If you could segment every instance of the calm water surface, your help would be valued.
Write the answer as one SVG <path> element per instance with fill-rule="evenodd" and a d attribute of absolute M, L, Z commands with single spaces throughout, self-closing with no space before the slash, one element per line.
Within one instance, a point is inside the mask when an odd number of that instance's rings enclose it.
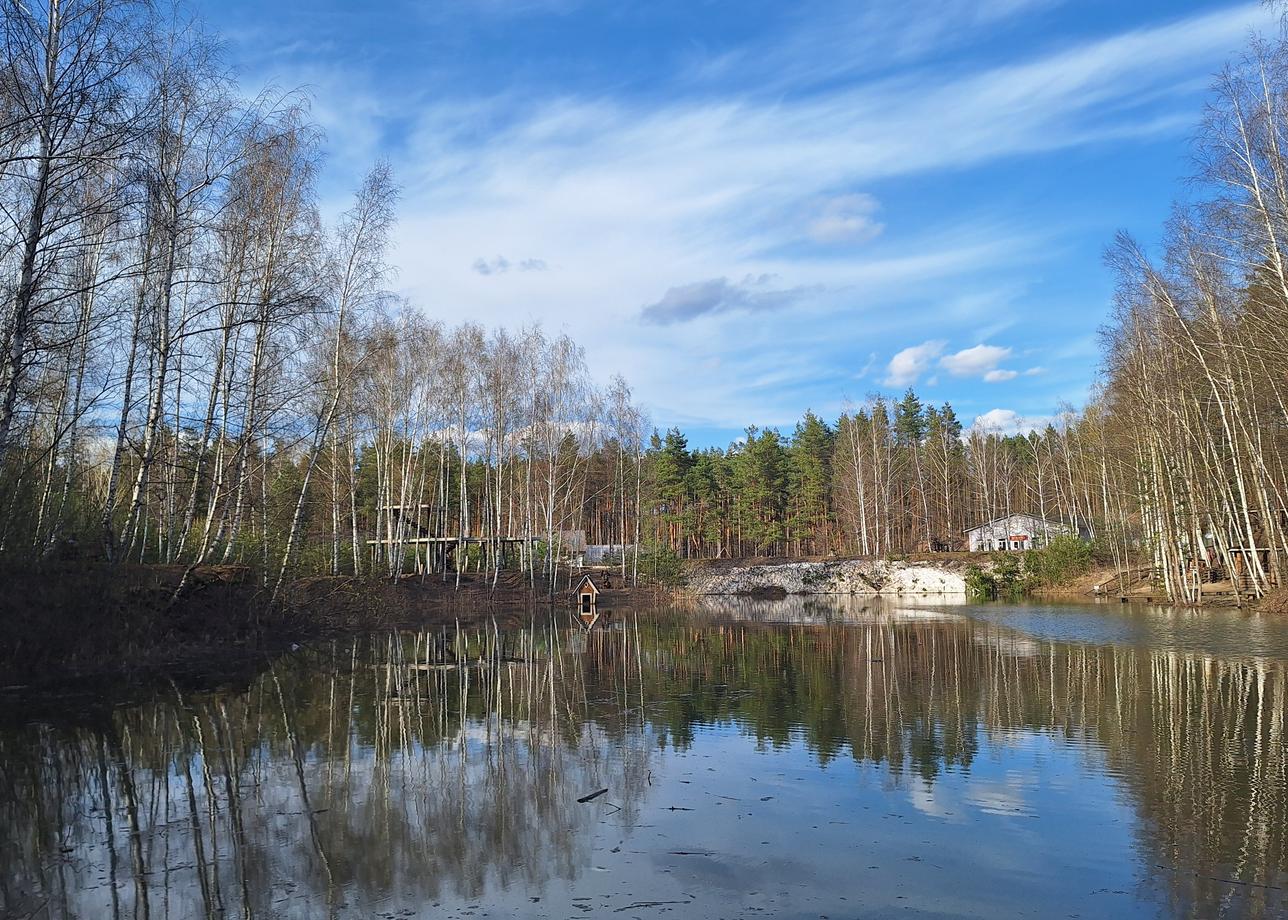
<path fill-rule="evenodd" d="M 1237 612 L 1197 614 L 1164 608 L 902 604 L 796 597 L 785 601 L 711 601 L 695 609 L 618 611 L 587 632 L 564 615 L 521 631 L 398 633 L 315 646 L 280 660 L 248 685 L 198 695 L 173 689 L 141 702 L 37 720 L 13 705 L 0 731 L 0 916 L 148 918 L 225 917 L 1031 917 L 1284 916 L 1288 911 L 1288 757 L 1284 739 L 1288 623 Z"/>

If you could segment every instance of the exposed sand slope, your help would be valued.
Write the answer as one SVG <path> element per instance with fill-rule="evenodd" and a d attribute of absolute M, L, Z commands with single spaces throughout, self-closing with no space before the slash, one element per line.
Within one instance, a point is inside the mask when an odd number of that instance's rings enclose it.
<path fill-rule="evenodd" d="M 954 567 L 930 563 L 890 561 L 879 558 L 820 562 L 790 562 L 713 567 L 695 570 L 688 577 L 687 588 L 690 593 L 706 595 L 762 594 L 835 594 L 873 596 L 932 595 L 965 595 L 966 586 L 963 574 Z"/>

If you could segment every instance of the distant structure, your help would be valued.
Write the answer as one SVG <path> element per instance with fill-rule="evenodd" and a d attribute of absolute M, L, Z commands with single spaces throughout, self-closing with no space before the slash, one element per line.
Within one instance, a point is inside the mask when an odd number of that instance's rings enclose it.
<path fill-rule="evenodd" d="M 468 553 L 471 546 L 481 547 L 475 564 L 480 569 L 494 564 L 503 569 L 519 563 L 523 546 L 531 543 L 531 537 L 473 537 L 466 535 L 451 536 L 445 534 L 447 517 L 445 509 L 427 504 L 413 505 L 386 505 L 381 507 L 387 534 L 366 541 L 371 550 L 373 564 L 385 553 L 410 549 L 415 551 L 414 571 L 418 574 L 425 572 L 443 572 L 461 569 L 468 565 Z M 458 547 L 466 558 L 456 559 Z"/>
<path fill-rule="evenodd" d="M 560 558 L 577 567 L 590 566 L 600 566 L 620 561 L 622 557 L 636 548 L 632 545 L 622 544 L 588 544 L 586 530 L 565 530 L 559 532 L 558 552 Z"/>
<path fill-rule="evenodd" d="M 574 591 L 574 598 L 583 613 L 593 613 L 600 591 L 593 580 L 589 575 L 583 575 L 579 581 Z"/>
<path fill-rule="evenodd" d="M 609 564 L 619 561 L 630 552 L 634 550 L 634 546 L 625 544 L 588 544 L 585 548 L 581 558 L 582 565 L 595 566 Z"/>
<path fill-rule="evenodd" d="M 1025 551 L 1041 548 L 1056 536 L 1079 535 L 1077 529 L 1065 523 L 1052 521 L 1028 513 L 1016 513 L 980 524 L 965 531 L 968 539 L 968 549 L 972 552 L 1001 550 L 1006 551 Z"/>

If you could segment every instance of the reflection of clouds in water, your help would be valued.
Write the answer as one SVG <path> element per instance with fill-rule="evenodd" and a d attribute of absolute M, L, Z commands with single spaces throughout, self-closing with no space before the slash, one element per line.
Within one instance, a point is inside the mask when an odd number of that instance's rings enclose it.
<path fill-rule="evenodd" d="M 997 780 L 975 777 L 963 785 L 959 781 L 945 780 L 932 783 L 918 778 L 909 783 L 907 793 L 910 804 L 922 814 L 956 824 L 968 823 L 971 810 L 984 814 L 1007 817 L 1037 817 L 1037 808 L 1029 799 L 1038 789 L 1032 778 L 1009 770 L 1003 779 Z"/>
<path fill-rule="evenodd" d="M 948 783 L 933 783 L 920 779 L 915 779 L 908 786 L 908 796 L 910 804 L 923 814 L 955 823 L 963 823 L 965 819 L 961 804 L 957 801 Z"/>
<path fill-rule="evenodd" d="M 942 610 L 934 610 L 911 608 L 898 608 L 891 611 L 891 617 L 897 620 L 929 622 L 949 622 L 960 621 L 965 618 L 960 614 Z"/>
<path fill-rule="evenodd" d="M 1015 817 L 1036 817 L 1036 812 L 1027 799 L 1032 787 L 1032 782 L 1011 773 L 1004 782 L 978 780 L 970 784 L 966 792 L 966 802 L 987 814 Z"/>
<path fill-rule="evenodd" d="M 975 777 L 962 788 L 957 782 L 945 781 L 932 783 L 919 779 L 910 782 L 907 791 L 909 803 L 922 814 L 956 824 L 967 823 L 972 810 L 985 814 L 1006 817 L 1037 817 L 1037 811 L 1029 797 L 1037 789 L 1030 779 L 1011 771 L 1001 781 Z"/>
<path fill-rule="evenodd" d="M 1022 634 L 1009 631 L 1002 632 L 992 631 L 974 633 L 974 641 L 979 645 L 997 650 L 1010 657 L 1027 658 L 1037 657 L 1047 650 L 1041 643 Z"/>

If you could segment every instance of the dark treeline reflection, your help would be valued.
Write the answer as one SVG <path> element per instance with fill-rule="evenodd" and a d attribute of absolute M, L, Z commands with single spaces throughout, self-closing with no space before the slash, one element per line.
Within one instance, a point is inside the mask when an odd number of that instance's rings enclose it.
<path fill-rule="evenodd" d="M 295 916 L 377 912 L 385 901 L 485 900 L 489 891 L 517 885 L 533 891 L 588 870 L 597 827 L 629 838 L 667 766 L 668 750 L 701 746 L 703 726 L 734 725 L 766 749 L 805 744 L 820 764 L 846 757 L 883 768 L 894 786 L 937 782 L 946 771 L 969 774 L 980 753 L 1041 732 L 1083 750 L 1097 764 L 1088 781 L 1114 775 L 1136 815 L 1142 893 L 1178 913 L 1267 913 L 1282 909 L 1288 798 L 1283 662 L 1126 647 L 1040 643 L 994 626 L 934 612 L 888 611 L 845 625 L 790 625 L 698 619 L 677 613 L 616 617 L 590 633 L 561 627 L 390 635 L 328 645 L 281 660 L 244 691 L 188 695 L 175 688 L 145 704 L 115 709 L 96 722 L 0 729 L 0 913 L 82 917 Z M 587 805 L 576 799 L 606 786 L 610 792 Z"/>

